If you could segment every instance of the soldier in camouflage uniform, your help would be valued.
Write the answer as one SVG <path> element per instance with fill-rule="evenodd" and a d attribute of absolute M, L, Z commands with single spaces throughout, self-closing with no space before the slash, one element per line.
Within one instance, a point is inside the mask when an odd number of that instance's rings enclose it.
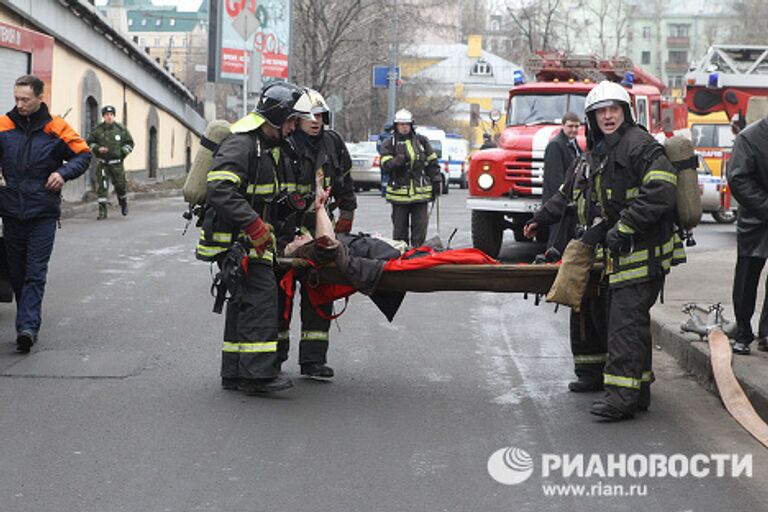
<path fill-rule="evenodd" d="M 134 143 L 130 133 L 123 125 L 115 121 L 116 109 L 109 105 L 102 108 L 103 122 L 92 129 L 87 139 L 88 144 L 94 156 L 98 160 L 97 173 L 97 189 L 99 209 L 98 220 L 107 219 L 107 200 L 109 180 L 111 180 L 117 195 L 122 215 L 127 215 L 128 211 L 126 193 L 126 181 L 123 163 L 123 159 L 133 151 Z"/>

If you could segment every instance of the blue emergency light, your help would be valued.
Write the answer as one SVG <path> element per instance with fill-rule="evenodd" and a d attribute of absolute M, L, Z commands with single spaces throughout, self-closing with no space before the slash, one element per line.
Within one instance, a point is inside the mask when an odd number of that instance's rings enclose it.
<path fill-rule="evenodd" d="M 710 88 L 719 88 L 720 86 L 720 77 L 719 73 L 715 72 L 708 74 L 708 80 L 707 87 Z"/>
<path fill-rule="evenodd" d="M 632 88 L 634 84 L 635 78 L 634 72 L 630 71 L 626 71 L 624 75 L 624 77 L 621 83 L 621 85 L 622 85 L 628 88 Z"/>
<path fill-rule="evenodd" d="M 525 81 L 524 74 L 522 70 L 515 70 L 513 74 L 514 85 L 520 85 L 524 83 Z"/>

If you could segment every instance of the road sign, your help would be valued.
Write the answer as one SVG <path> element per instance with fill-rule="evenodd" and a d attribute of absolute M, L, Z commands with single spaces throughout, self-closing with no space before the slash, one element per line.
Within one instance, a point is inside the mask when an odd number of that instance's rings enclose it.
<path fill-rule="evenodd" d="M 389 88 L 389 74 L 390 66 L 374 66 L 373 69 L 372 84 L 374 88 Z M 396 79 L 399 83 L 400 75 L 400 67 L 395 68 L 396 75 Z"/>
<path fill-rule="evenodd" d="M 329 108 L 332 113 L 336 113 L 340 112 L 343 108 L 343 99 L 339 96 L 334 94 L 330 96 L 326 99 Z"/>

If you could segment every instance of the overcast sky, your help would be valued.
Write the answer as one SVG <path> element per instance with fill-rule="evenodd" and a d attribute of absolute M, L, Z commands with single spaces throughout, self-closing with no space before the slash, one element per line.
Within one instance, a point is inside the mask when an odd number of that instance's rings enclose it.
<path fill-rule="evenodd" d="M 156 5 L 173 5 L 177 6 L 179 11 L 197 11 L 200 5 L 202 0 L 151 0 Z M 96 0 L 96 5 L 99 6 L 107 4 L 107 0 Z"/>

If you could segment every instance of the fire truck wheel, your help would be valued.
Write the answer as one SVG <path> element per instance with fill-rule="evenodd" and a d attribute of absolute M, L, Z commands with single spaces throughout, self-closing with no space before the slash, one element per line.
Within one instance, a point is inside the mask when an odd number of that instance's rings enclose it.
<path fill-rule="evenodd" d="M 731 210 L 720 209 L 714 212 L 712 212 L 712 216 L 717 223 L 728 224 L 735 222 L 737 217 L 735 211 Z"/>
<path fill-rule="evenodd" d="M 503 214 L 497 212 L 493 212 L 473 210 L 471 213 L 471 219 L 472 241 L 474 247 L 481 250 L 490 256 L 495 258 L 498 257 L 501 248 L 503 237 L 503 225 L 504 221 Z"/>

